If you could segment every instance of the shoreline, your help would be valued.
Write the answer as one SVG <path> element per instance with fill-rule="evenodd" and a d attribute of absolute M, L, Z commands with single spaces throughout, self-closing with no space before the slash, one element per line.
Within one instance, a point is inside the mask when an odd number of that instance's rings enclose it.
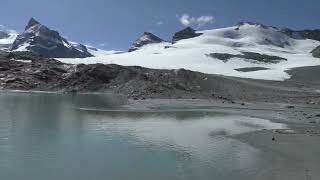
<path fill-rule="evenodd" d="M 215 101 L 228 103 L 243 102 L 279 103 L 296 104 L 320 104 L 320 80 L 313 78 L 312 83 L 306 80 L 312 77 L 318 77 L 320 74 L 320 66 L 299 68 L 287 72 L 293 76 L 290 80 L 280 81 L 257 80 L 201 73 L 183 69 L 175 70 L 150 69 L 136 66 L 125 66 L 105 64 L 93 64 L 87 65 L 83 64 L 73 65 L 63 63 L 53 59 L 47 59 L 28 53 L 13 53 L 10 58 L 4 55 L 0 56 L 0 90 L 8 90 L 33 92 L 62 93 L 111 93 L 128 97 L 130 99 L 138 100 L 153 99 L 211 99 Z M 32 61 L 27 63 L 13 60 L 24 59 Z"/>

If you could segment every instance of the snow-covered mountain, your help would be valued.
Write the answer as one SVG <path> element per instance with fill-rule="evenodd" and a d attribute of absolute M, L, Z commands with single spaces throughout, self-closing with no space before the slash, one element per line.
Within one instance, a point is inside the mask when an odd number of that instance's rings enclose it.
<path fill-rule="evenodd" d="M 131 47 L 130 46 L 129 52 L 135 51 L 142 47 L 143 46 L 151 44 L 154 44 L 163 42 L 165 41 L 155 35 L 151 33 L 147 32 L 143 32 L 145 33 L 135 41 Z"/>
<path fill-rule="evenodd" d="M 320 59 L 313 57 L 311 52 L 320 45 L 320 41 L 316 38 L 319 34 L 315 31 L 290 31 L 278 28 L 255 23 L 248 23 L 246 22 L 227 28 L 199 31 L 195 31 L 189 29 L 178 32 L 173 39 L 174 43 L 163 42 L 148 44 L 141 47 L 135 51 L 130 53 L 112 54 L 103 55 L 96 57 L 81 59 L 60 59 L 61 61 L 69 63 L 100 63 L 139 66 L 158 69 L 178 69 L 182 68 L 205 73 L 257 79 L 278 80 L 283 80 L 291 77 L 286 72 L 289 68 L 308 66 L 320 65 Z"/>
<path fill-rule="evenodd" d="M 36 21 L 35 19 L 31 18 L 23 33 L 19 34 L 16 38 L 12 44 L 11 49 L 13 51 L 30 51 L 37 54 L 41 55 L 45 57 L 54 58 L 78 58 L 93 57 L 87 50 L 86 46 L 79 44 L 74 46 L 64 38 L 60 36 L 60 34 L 56 31 L 52 30 Z"/>
<path fill-rule="evenodd" d="M 13 31 L 9 32 L 5 30 L 1 30 L 0 33 L 0 50 L 6 51 L 10 50 L 11 46 L 18 35 L 18 33 L 14 32 Z"/>

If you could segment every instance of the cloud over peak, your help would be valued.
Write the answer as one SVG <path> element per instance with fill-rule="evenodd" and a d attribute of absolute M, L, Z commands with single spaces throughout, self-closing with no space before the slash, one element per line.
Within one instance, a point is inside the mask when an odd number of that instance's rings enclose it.
<path fill-rule="evenodd" d="M 208 24 L 212 24 L 215 20 L 216 19 L 212 16 L 203 16 L 195 17 L 191 16 L 188 14 L 183 14 L 179 19 L 180 23 L 185 26 L 197 26 L 195 27 L 200 28 Z"/>

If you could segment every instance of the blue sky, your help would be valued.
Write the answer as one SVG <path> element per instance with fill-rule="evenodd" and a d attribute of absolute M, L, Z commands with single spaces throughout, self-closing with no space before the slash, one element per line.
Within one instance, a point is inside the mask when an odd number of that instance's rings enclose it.
<path fill-rule="evenodd" d="M 320 28 L 320 0 L 15 0 L 1 2 L 0 11 L 0 24 L 12 29 L 19 31 L 23 30 L 26 23 L 30 17 L 34 17 L 42 23 L 58 31 L 70 40 L 94 45 L 104 49 L 127 50 L 132 42 L 145 31 L 150 31 L 167 40 L 171 39 L 173 33 L 181 29 L 186 25 L 190 25 L 196 28 L 205 29 L 231 26 L 241 21 L 250 21 L 264 23 L 264 24 L 297 29 L 314 28 Z"/>

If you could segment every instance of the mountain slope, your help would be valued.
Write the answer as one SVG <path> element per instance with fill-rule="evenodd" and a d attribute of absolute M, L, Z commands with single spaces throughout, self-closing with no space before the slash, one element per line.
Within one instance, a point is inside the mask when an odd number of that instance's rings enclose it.
<path fill-rule="evenodd" d="M 201 31 L 194 32 L 200 36 L 187 39 L 180 40 L 173 44 L 166 42 L 146 45 L 142 47 L 137 51 L 130 53 L 115 54 L 83 59 L 60 59 L 61 61 L 69 63 L 97 63 L 114 64 L 134 66 L 141 66 L 149 68 L 162 69 L 178 69 L 182 68 L 205 73 L 257 79 L 276 80 L 284 80 L 291 77 L 286 71 L 292 68 L 299 67 L 320 65 L 320 60 L 312 56 L 311 51 L 320 45 L 319 41 L 303 38 L 296 38 L 289 36 L 281 29 L 253 23 L 242 23 L 235 26 L 226 28 Z M 216 53 L 231 55 L 230 59 L 226 61 L 208 55 Z M 275 63 L 271 63 L 263 60 L 266 58 L 280 59 Z M 238 71 L 244 67 L 247 71 Z M 245 54 L 251 56 L 248 60 Z"/>
<path fill-rule="evenodd" d="M 37 21 L 35 19 L 31 18 L 23 33 L 19 34 L 13 43 L 11 49 L 13 51 L 30 51 L 37 54 L 41 55 L 45 57 L 54 58 L 83 58 L 92 56 L 88 51 L 86 47 L 82 45 L 77 47 L 72 46 L 65 38 L 61 37 L 57 31 L 51 30 L 47 27 L 41 24 Z"/>

